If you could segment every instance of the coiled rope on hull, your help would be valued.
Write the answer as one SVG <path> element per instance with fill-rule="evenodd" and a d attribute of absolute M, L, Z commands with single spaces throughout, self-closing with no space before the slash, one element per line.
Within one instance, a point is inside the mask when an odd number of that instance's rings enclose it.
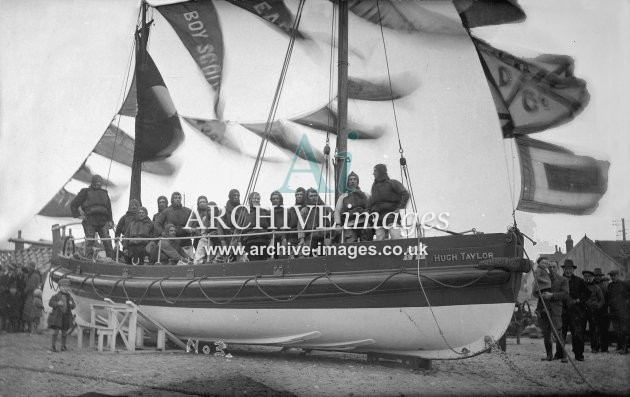
<path fill-rule="evenodd" d="M 243 280 L 232 295 L 225 300 L 210 296 L 202 282 L 210 279 L 208 276 L 196 277 L 188 280 L 175 296 L 168 296 L 163 286 L 163 282 L 175 280 L 169 277 L 146 279 L 148 283 L 142 294 L 138 297 L 130 297 L 125 284 L 130 279 L 122 278 L 117 279 L 111 287 L 105 292 L 98 288 L 95 281 L 102 274 L 93 274 L 84 276 L 79 285 L 79 289 L 90 287 L 95 295 L 102 299 L 119 297 L 113 293 L 118 289 L 122 290 L 127 301 L 132 301 L 137 304 L 142 304 L 152 290 L 156 288 L 156 284 L 163 302 L 172 305 L 177 304 L 191 287 L 197 289 L 205 299 L 215 305 L 228 305 L 239 298 L 247 286 L 253 282 L 257 290 L 270 301 L 281 302 L 293 301 L 305 295 L 316 281 L 325 280 L 339 292 L 346 295 L 359 296 L 369 294 L 379 290 L 389 281 L 396 277 L 405 276 L 421 277 L 445 288 L 454 289 L 460 289 L 473 286 L 494 271 L 508 271 L 507 267 L 495 265 L 508 262 L 499 259 L 509 260 L 513 258 L 494 258 L 498 260 L 494 265 L 485 265 L 479 264 L 478 269 L 486 271 L 471 280 L 461 284 L 451 284 L 443 282 L 427 274 L 400 269 L 384 274 L 382 280 L 378 281 L 372 286 L 364 289 L 353 291 L 343 287 L 340 283 L 333 279 L 334 273 L 330 272 L 324 272 L 315 275 L 305 283 L 299 292 L 288 297 L 280 296 L 275 296 L 266 291 L 260 281 L 266 278 L 259 274 Z M 510 272 L 520 271 L 522 267 L 510 266 Z M 50 270 L 52 274 L 58 271 L 62 266 Z M 60 277 L 65 279 L 70 273 L 66 273 Z"/>

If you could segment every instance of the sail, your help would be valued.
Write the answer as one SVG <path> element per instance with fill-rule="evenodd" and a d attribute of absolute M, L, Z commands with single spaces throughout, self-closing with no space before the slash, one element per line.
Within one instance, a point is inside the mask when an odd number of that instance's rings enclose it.
<path fill-rule="evenodd" d="M 77 7 L 73 2 L 26 1 L 3 2 L 0 14 L 0 27 L 2 39 L 2 59 L 0 63 L 0 178 L 0 201 L 13 204 L 0 208 L 0 239 L 4 241 L 38 212 L 80 166 L 99 140 L 122 103 L 125 93 L 122 89 L 127 74 L 138 10 L 137 3 L 124 0 L 95 0 Z M 37 27 L 24 21 L 33 21 L 33 15 L 37 15 Z"/>
<path fill-rule="evenodd" d="M 581 215 L 592 213 L 597 207 L 599 201 L 606 191 L 608 186 L 608 171 L 610 163 L 606 161 L 597 160 L 591 157 L 577 155 L 562 147 L 519 135 L 516 139 L 520 163 L 522 182 L 520 198 L 517 209 L 525 211 L 542 213 L 557 212 Z"/>
<path fill-rule="evenodd" d="M 168 90 L 151 56 L 147 54 L 146 65 L 140 67 L 137 76 L 138 111 L 136 116 L 135 131 L 135 138 L 136 142 L 134 146 L 136 159 L 142 162 L 160 160 L 168 158 L 181 143 L 184 137 L 178 115 Z"/>

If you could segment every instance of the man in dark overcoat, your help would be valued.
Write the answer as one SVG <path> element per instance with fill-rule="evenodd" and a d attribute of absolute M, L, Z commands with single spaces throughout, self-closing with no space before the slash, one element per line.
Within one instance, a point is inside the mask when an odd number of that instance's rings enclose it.
<path fill-rule="evenodd" d="M 552 335 L 556 342 L 556 351 L 561 352 L 562 362 L 567 362 L 566 353 L 564 349 L 564 342 L 561 336 L 562 324 L 562 304 L 569 294 L 568 280 L 564 278 L 557 273 L 557 262 L 549 262 L 549 273 L 551 280 L 551 286 L 550 291 L 542 292 L 538 300 L 537 311 L 539 322 L 539 326 L 542 330 L 546 355 L 542 360 L 547 361 L 553 361 L 553 352 Z"/>

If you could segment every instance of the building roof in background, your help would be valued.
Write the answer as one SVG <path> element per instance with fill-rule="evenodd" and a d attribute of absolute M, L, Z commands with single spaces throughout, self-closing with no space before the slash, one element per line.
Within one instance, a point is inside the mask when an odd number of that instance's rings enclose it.
<path fill-rule="evenodd" d="M 36 263 L 36 269 L 41 272 L 46 272 L 50 267 L 50 261 L 52 254 L 52 248 L 48 247 L 33 247 L 23 250 L 0 250 L 0 266 L 5 267 L 12 263 L 14 263 L 20 267 L 26 266 L 31 261 Z"/>
<path fill-rule="evenodd" d="M 596 240 L 595 243 L 600 249 L 620 263 L 630 258 L 630 241 L 612 241 Z"/>

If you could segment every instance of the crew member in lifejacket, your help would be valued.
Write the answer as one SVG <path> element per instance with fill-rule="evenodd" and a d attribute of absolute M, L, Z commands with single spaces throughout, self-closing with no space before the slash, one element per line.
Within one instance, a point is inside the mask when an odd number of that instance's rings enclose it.
<path fill-rule="evenodd" d="M 284 232 L 285 221 L 288 224 L 288 212 L 285 220 L 285 208 L 283 204 L 283 197 L 281 193 L 277 191 L 271 193 L 270 199 L 272 206 L 271 214 L 272 218 L 272 222 L 270 224 L 270 229 L 277 231 L 272 237 L 273 241 L 272 245 L 276 246 L 276 253 L 274 254 L 274 258 L 278 258 L 278 251 L 277 247 L 281 245 L 286 247 L 287 243 L 287 236 Z"/>
<path fill-rule="evenodd" d="M 243 225 L 247 216 L 247 212 L 245 208 L 241 206 L 240 199 L 240 192 L 236 189 L 230 189 L 228 196 L 228 200 L 225 206 L 225 212 L 222 219 L 227 228 L 228 229 L 224 229 L 219 222 L 218 224 L 219 228 L 218 230 L 220 235 L 225 235 L 233 234 L 237 229 L 231 220 L 234 219 L 238 225 Z M 223 246 L 230 244 L 235 244 L 238 240 L 237 238 L 221 237 L 220 241 Z M 236 212 L 233 216 L 232 214 L 236 209 Z"/>
<path fill-rule="evenodd" d="M 375 240 L 385 240 L 389 231 L 389 237 L 395 239 L 402 238 L 402 230 L 400 220 L 400 216 L 395 216 L 399 211 L 405 208 L 409 199 L 409 193 L 402 183 L 394 179 L 390 179 L 387 173 L 387 167 L 383 164 L 377 164 L 374 168 L 373 174 L 375 179 L 371 191 L 371 212 L 378 214 L 378 222 L 375 226 Z M 384 227 L 388 226 L 389 230 Z"/>
<path fill-rule="evenodd" d="M 128 264 L 143 265 L 146 254 L 146 247 L 151 240 L 152 237 L 158 237 L 157 227 L 155 225 L 148 216 L 148 210 L 144 207 L 140 207 L 137 212 L 134 218 L 130 223 L 127 234 L 127 237 L 134 238 L 147 238 L 142 240 L 128 240 Z"/>
<path fill-rule="evenodd" d="M 168 200 L 166 196 L 159 196 L 157 200 L 158 212 L 153 215 L 152 222 L 156 222 L 159 216 L 169 205 L 169 204 Z"/>
<path fill-rule="evenodd" d="M 251 192 L 248 197 L 249 211 L 246 215 L 245 222 L 242 224 L 248 226 L 243 232 L 243 244 L 247 253 L 248 260 L 252 261 L 269 259 L 269 255 L 266 249 L 271 241 L 271 234 L 265 234 L 261 235 L 257 233 L 265 233 L 269 231 L 270 221 L 271 215 L 270 211 L 260 206 L 261 195 L 257 192 Z M 257 226 L 261 228 L 259 230 Z"/>
<path fill-rule="evenodd" d="M 288 213 L 288 217 L 287 226 L 291 228 L 288 230 L 292 233 L 286 233 L 287 243 L 289 245 L 298 246 L 298 235 L 297 231 L 299 222 L 297 213 L 301 211 L 305 206 L 306 196 L 305 198 L 306 190 L 302 187 L 298 187 L 294 193 L 295 197 L 295 203 L 293 207 L 289 208 Z"/>
<path fill-rule="evenodd" d="M 332 233 L 330 231 L 316 230 L 318 228 L 327 228 L 333 226 L 330 224 L 331 214 L 331 210 L 320 197 L 316 189 L 310 187 L 306 192 L 306 206 L 301 211 L 302 219 L 305 219 L 304 228 L 300 223 L 298 226 L 298 246 L 308 245 L 313 249 L 326 243 L 326 238 L 331 238 Z M 323 224 L 319 224 L 319 219 L 323 219 Z M 323 213 L 320 218 L 320 211 L 323 211 Z"/>
<path fill-rule="evenodd" d="M 93 238 L 97 232 L 101 239 L 110 238 L 109 229 L 114 227 L 111 206 L 111 202 L 107 191 L 102 188 L 102 177 L 95 174 L 92 178 L 90 187 L 81 189 L 70 205 L 71 210 L 73 217 L 81 219 L 86 238 Z M 107 257 L 113 258 L 113 250 L 111 240 L 102 240 Z M 86 240 L 86 255 L 90 256 L 95 245 L 94 240 Z"/>
<path fill-rule="evenodd" d="M 335 223 L 343 228 L 344 242 L 356 242 L 359 238 L 363 239 L 364 226 L 367 219 L 367 215 L 358 220 L 357 215 L 367 212 L 369 201 L 369 197 L 359 188 L 359 178 L 356 173 L 352 172 L 348 175 L 347 182 L 347 192 L 343 193 L 337 200 L 334 216 Z"/>
<path fill-rule="evenodd" d="M 140 202 L 136 199 L 130 199 L 128 207 L 128 211 L 121 217 L 116 226 L 115 233 L 115 237 L 129 237 L 129 228 L 132 222 L 137 214 L 138 210 L 141 206 Z M 123 254 L 126 262 L 131 263 L 129 251 L 129 242 L 123 239 L 122 242 Z M 119 247 L 119 242 L 120 241 L 116 240 L 115 246 L 118 251 Z"/>
<path fill-rule="evenodd" d="M 192 210 L 182 205 L 182 195 L 178 192 L 173 192 L 171 198 L 171 205 L 161 212 L 156 222 L 155 222 L 158 228 L 158 232 L 162 233 L 167 224 L 173 224 L 176 228 L 176 237 L 186 237 L 191 234 L 185 229 L 184 229 L 192 211 Z M 179 244 L 183 247 L 188 247 L 192 245 L 190 239 L 180 239 Z"/>

